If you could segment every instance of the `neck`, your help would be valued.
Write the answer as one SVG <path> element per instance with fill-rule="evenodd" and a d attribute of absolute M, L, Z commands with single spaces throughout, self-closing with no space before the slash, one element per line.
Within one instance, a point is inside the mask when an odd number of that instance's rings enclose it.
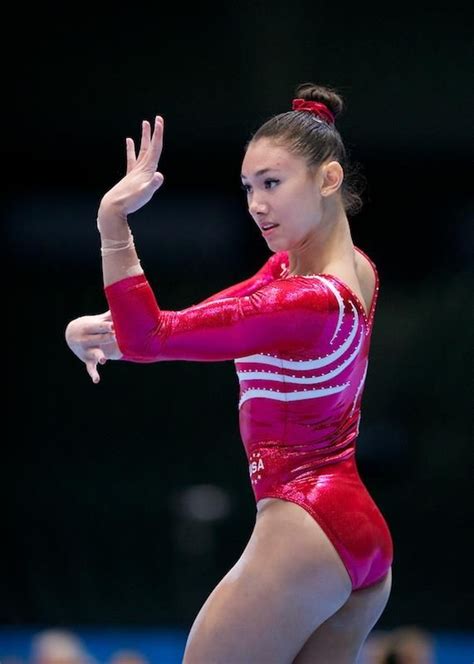
<path fill-rule="evenodd" d="M 289 259 L 289 275 L 317 274 L 326 272 L 331 265 L 349 260 L 354 261 L 354 249 L 348 219 L 342 207 L 337 206 L 328 214 L 324 215 L 315 232 L 305 238 L 299 247 L 288 251 Z"/>

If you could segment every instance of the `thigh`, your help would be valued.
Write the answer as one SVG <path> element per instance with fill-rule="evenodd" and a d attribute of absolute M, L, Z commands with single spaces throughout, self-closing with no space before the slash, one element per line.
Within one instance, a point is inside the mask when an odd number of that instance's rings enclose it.
<path fill-rule="evenodd" d="M 241 557 L 210 595 L 198 615 L 190 631 L 183 660 L 183 664 L 242 664 L 246 663 L 275 664 L 291 662 L 314 630 L 345 603 L 351 592 L 351 582 L 348 574 L 332 544 L 313 518 L 300 506 L 284 501 L 277 500 L 257 514 L 255 526 L 248 544 Z"/>
<path fill-rule="evenodd" d="M 357 657 L 367 636 L 381 615 L 387 603 L 391 588 L 391 569 L 383 579 L 370 587 L 352 592 L 345 604 L 332 616 L 316 629 L 294 660 L 294 664 L 312 664 L 316 662 L 334 662 L 334 664 L 351 664 L 357 661 Z"/>

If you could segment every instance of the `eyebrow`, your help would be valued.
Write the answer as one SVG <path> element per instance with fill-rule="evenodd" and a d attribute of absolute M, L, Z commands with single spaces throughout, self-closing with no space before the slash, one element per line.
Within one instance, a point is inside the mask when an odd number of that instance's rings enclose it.
<path fill-rule="evenodd" d="M 270 171 L 276 171 L 280 169 L 276 168 L 267 168 L 269 167 L 258 170 L 255 174 L 255 177 L 258 177 Z M 241 179 L 248 179 L 247 176 L 246 176 L 242 173 L 241 175 Z"/>

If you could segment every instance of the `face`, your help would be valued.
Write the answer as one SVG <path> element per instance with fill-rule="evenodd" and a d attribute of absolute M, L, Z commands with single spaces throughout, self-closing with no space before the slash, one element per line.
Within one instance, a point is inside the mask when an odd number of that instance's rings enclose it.
<path fill-rule="evenodd" d="M 321 189 L 322 177 L 319 169 L 314 173 L 309 169 L 305 160 L 291 153 L 284 148 L 267 139 L 261 139 L 249 145 L 242 164 L 242 184 L 246 192 L 249 212 L 261 231 L 270 248 L 274 251 L 297 249 L 316 233 L 321 219 Z M 276 225 L 266 231 L 271 224 Z"/>

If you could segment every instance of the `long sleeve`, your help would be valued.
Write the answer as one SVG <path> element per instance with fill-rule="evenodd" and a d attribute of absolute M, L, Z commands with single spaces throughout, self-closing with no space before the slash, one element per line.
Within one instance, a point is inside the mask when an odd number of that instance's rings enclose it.
<path fill-rule="evenodd" d="M 313 344 L 316 337 L 324 326 L 332 299 L 321 282 L 308 284 L 297 279 L 276 279 L 250 295 L 215 299 L 178 311 L 161 310 L 144 275 L 122 279 L 108 286 L 105 291 L 114 322 L 118 345 L 125 359 L 138 362 L 173 360 L 208 361 L 221 361 L 234 359 L 254 353 L 298 352 Z"/>
<path fill-rule="evenodd" d="M 287 252 L 282 251 L 271 255 L 259 270 L 252 276 L 238 283 L 232 285 L 208 297 L 195 305 L 233 297 L 240 297 L 252 294 L 259 289 L 286 274 L 289 268 L 289 260 Z M 148 363 L 157 361 L 153 358 L 145 357 L 128 357 L 123 355 L 121 359 L 139 363 Z"/>

